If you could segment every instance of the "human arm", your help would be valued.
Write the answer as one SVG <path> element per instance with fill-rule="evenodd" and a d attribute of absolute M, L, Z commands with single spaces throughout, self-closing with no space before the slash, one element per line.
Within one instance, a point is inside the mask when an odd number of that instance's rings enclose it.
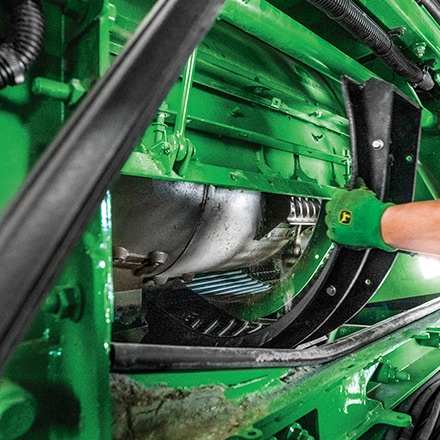
<path fill-rule="evenodd" d="M 434 200 L 396 205 L 390 207 L 384 211 L 380 224 L 381 233 L 384 241 L 391 246 L 397 249 L 405 250 L 423 254 L 440 255 L 440 199 Z"/>
<path fill-rule="evenodd" d="M 372 191 L 363 187 L 351 191 L 343 189 L 338 189 L 326 206 L 327 215 L 326 220 L 329 237 L 335 242 L 345 245 L 359 247 L 375 247 L 390 251 L 398 249 L 427 254 L 440 255 L 440 200 L 416 202 L 399 205 L 384 203 L 377 199 Z M 352 221 L 348 225 L 341 222 L 344 210 L 352 214 Z"/>

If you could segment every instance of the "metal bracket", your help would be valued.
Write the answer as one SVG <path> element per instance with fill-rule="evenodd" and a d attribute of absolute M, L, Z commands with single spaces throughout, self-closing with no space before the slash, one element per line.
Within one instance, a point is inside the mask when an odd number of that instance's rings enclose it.
<path fill-rule="evenodd" d="M 421 109 L 417 104 L 411 101 L 392 84 L 373 78 L 362 84 L 357 83 L 347 77 L 342 77 L 342 85 L 350 127 L 351 148 L 353 172 L 350 186 L 354 187 L 357 178 L 362 177 L 369 188 L 373 190 L 381 200 L 405 203 L 413 200 L 420 133 Z M 282 346 L 288 338 L 304 336 L 306 341 L 321 337 L 347 321 L 359 311 L 376 292 L 392 267 L 396 254 L 377 249 L 357 250 L 338 246 L 333 265 L 327 276 L 306 308 L 313 320 L 307 320 L 305 325 L 290 327 L 277 338 L 274 346 Z"/>
<path fill-rule="evenodd" d="M 364 84 L 359 84 L 347 77 L 342 77 L 342 83 L 346 107 L 350 124 L 351 146 L 353 165 L 352 186 L 358 176 L 362 177 L 369 188 L 373 190 L 381 200 L 399 203 L 404 203 L 412 201 L 414 193 L 420 129 L 421 108 L 405 96 L 392 84 L 372 78 Z"/>

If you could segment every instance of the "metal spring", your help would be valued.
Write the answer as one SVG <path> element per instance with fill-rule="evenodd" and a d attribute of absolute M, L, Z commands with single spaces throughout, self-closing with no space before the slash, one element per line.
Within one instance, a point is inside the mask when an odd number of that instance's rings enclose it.
<path fill-rule="evenodd" d="M 287 219 L 287 220 L 290 225 L 315 225 L 319 214 L 321 205 L 319 201 L 315 199 L 304 197 L 291 197 L 291 211 Z"/>

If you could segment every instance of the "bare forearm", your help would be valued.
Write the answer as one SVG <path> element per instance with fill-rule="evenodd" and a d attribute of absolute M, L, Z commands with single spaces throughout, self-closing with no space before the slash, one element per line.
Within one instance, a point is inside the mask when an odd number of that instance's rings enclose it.
<path fill-rule="evenodd" d="M 389 207 L 384 213 L 381 220 L 381 230 L 382 236 L 385 242 L 397 249 L 413 251 L 418 253 L 440 255 L 440 200 L 431 201 L 417 202 Z"/>

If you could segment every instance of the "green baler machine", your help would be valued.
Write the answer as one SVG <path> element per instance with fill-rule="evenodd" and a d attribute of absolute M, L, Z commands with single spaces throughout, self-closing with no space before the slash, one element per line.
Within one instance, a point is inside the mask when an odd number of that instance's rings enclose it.
<path fill-rule="evenodd" d="M 0 5 L 0 211 L 0 368 L 0 439 L 224 439 L 245 440 L 440 439 L 439 395 L 440 345 L 440 263 L 435 257 L 337 246 L 326 237 L 325 204 L 337 187 L 352 188 L 360 176 L 381 200 L 397 203 L 435 199 L 440 195 L 440 162 L 437 151 L 440 133 L 440 4 L 435 0 L 157 0 L 9 0 Z"/>

